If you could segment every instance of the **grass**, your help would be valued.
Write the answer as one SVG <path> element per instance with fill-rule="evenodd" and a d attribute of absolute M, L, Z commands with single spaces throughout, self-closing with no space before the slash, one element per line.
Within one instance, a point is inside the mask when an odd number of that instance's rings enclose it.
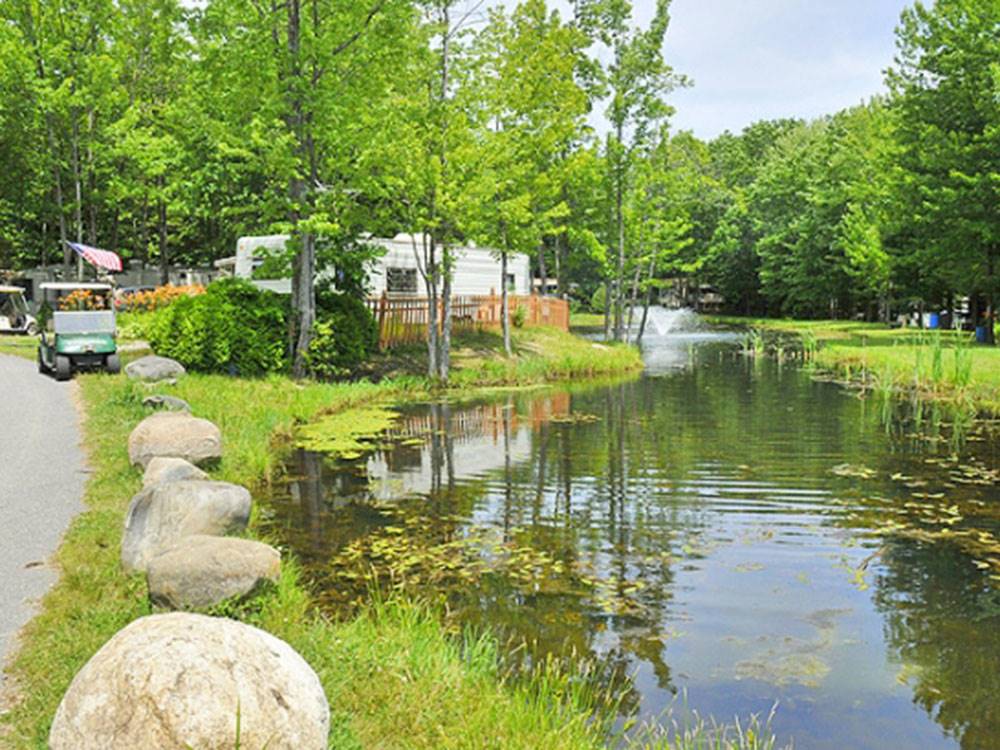
<path fill-rule="evenodd" d="M 322 679 L 335 711 L 332 747 L 404 746 L 418 748 L 478 746 L 482 737 L 496 738 L 500 747 L 598 747 L 603 725 L 595 720 L 585 691 L 566 676 L 540 672 L 539 679 L 507 684 L 497 672 L 496 645 L 487 637 L 457 639 L 446 633 L 435 614 L 419 604 L 378 604 L 350 623 L 330 623 L 315 616 L 293 561 L 286 561 L 280 585 L 237 616 L 281 636 L 308 659 Z M 78 377 L 85 406 L 84 435 L 92 470 L 85 491 L 85 511 L 73 521 L 54 559 L 63 576 L 45 597 L 39 614 L 27 627 L 12 670 L 19 701 L 3 719 L 0 736 L 14 747 L 45 747 L 50 720 L 71 679 L 96 650 L 128 622 L 151 612 L 142 576 L 124 577 L 118 558 L 123 517 L 130 498 L 141 486 L 141 472 L 128 464 L 127 434 L 147 413 L 140 401 L 151 389 L 123 378 L 97 374 Z M 428 383 L 409 376 L 373 383 L 297 383 L 283 376 L 249 380 L 191 373 L 174 385 L 154 388 L 189 401 L 197 415 L 213 420 L 223 433 L 224 456 L 211 476 L 253 487 L 258 501 L 278 472 L 282 446 L 296 425 L 324 412 L 339 412 L 365 404 L 428 396 Z M 638 357 L 630 350 L 598 347 L 558 331 L 517 332 L 517 355 L 498 364 L 489 360 L 488 340 L 456 367 L 456 380 L 467 387 L 632 370 Z"/>
<path fill-rule="evenodd" d="M 573 312 L 570 315 L 570 325 L 571 329 L 603 329 L 604 325 L 604 313 Z"/>
<path fill-rule="evenodd" d="M 425 606 L 400 603 L 376 605 L 351 623 L 330 623 L 315 615 L 293 561 L 286 561 L 280 584 L 245 611 L 230 612 L 287 640 L 313 665 L 323 682 L 335 711 L 333 747 L 458 747 L 475 745 L 475 737 L 503 737 L 505 747 L 595 747 L 600 733 L 579 693 L 565 690 L 538 698 L 526 687 L 508 687 L 496 672 L 495 644 L 487 637 L 454 641 Z M 129 465 L 126 447 L 127 434 L 146 413 L 140 402 L 147 389 L 118 376 L 90 375 L 79 378 L 86 411 L 84 428 L 92 472 L 85 492 L 86 511 L 73 521 L 55 558 L 64 574 L 44 599 L 40 614 L 28 625 L 12 670 L 20 701 L 4 720 L 12 748 L 44 747 L 52 715 L 71 679 L 88 658 L 120 628 L 151 611 L 142 577 L 121 574 L 118 558 L 122 521 L 129 499 L 141 486 L 141 472 Z M 167 390 L 191 402 L 196 414 L 216 420 L 224 436 L 224 457 L 212 476 L 261 488 L 260 479 L 273 476 L 277 457 L 272 441 L 299 421 L 323 410 L 342 409 L 374 399 L 413 393 L 411 384 L 297 384 L 287 379 L 243 380 L 191 374 Z"/>
<path fill-rule="evenodd" d="M 34 360 L 37 355 L 38 340 L 35 336 L 17 335 L 0 335 L 0 354 L 7 354 L 27 359 Z"/>
<path fill-rule="evenodd" d="M 512 357 L 504 354 L 501 334 L 490 331 L 457 334 L 452 342 L 450 387 L 460 389 L 483 387 L 536 385 L 561 380 L 572 380 L 585 377 L 625 375 L 640 372 L 643 366 L 641 355 L 635 346 L 589 341 L 573 334 L 549 327 L 512 329 Z M 393 349 L 375 357 L 362 369 L 362 373 L 377 377 L 422 377 L 427 368 L 427 353 L 425 344 L 416 344 Z"/>
<path fill-rule="evenodd" d="M 809 359 L 822 368 L 854 382 L 865 383 L 877 382 L 879 388 L 889 391 L 908 391 L 930 400 L 957 402 L 984 413 L 1000 414 L 1000 348 L 974 344 L 968 332 L 889 328 L 883 325 L 853 321 L 805 321 L 714 316 L 708 319 L 715 324 L 747 326 L 756 338 L 763 332 L 797 336 L 810 353 Z"/>

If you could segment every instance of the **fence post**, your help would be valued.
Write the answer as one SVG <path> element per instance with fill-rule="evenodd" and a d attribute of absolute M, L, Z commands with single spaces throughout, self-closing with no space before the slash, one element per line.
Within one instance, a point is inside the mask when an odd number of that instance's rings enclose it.
<path fill-rule="evenodd" d="M 377 320 L 378 321 L 379 343 L 380 349 L 385 349 L 387 343 L 385 333 L 385 322 L 387 303 L 387 296 L 384 290 L 379 300 Z"/>

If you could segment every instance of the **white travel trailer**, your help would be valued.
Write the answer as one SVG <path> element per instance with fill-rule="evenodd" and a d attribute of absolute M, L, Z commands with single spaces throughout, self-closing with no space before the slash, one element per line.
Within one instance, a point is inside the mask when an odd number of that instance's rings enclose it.
<path fill-rule="evenodd" d="M 424 296 L 425 290 L 414 251 L 414 239 L 411 235 L 401 234 L 391 238 L 370 238 L 367 242 L 384 247 L 385 253 L 374 261 L 369 269 L 369 291 L 372 296 Z M 454 249 L 456 257 L 452 287 L 455 296 L 484 295 L 501 292 L 501 266 L 498 256 L 487 248 L 462 247 Z M 255 269 L 261 265 L 269 252 L 281 250 L 289 239 L 289 235 L 239 237 L 236 257 L 218 261 L 216 265 L 222 269 L 231 268 L 233 275 L 243 278 L 251 278 Z M 527 255 L 517 253 L 509 256 L 506 282 L 509 293 L 519 295 L 529 295 L 531 291 L 530 263 Z M 258 286 L 284 293 L 290 293 L 290 279 L 254 280 Z M 420 238 L 415 238 L 419 248 Z"/>

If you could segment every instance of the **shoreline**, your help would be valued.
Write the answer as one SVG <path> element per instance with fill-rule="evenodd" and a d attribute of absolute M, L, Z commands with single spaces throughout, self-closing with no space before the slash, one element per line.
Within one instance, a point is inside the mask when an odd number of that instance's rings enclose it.
<path fill-rule="evenodd" d="M 1000 347 L 982 345 L 970 342 L 971 335 L 966 332 L 909 328 L 889 328 L 884 325 L 851 321 L 800 321 L 785 319 L 746 318 L 731 316 L 703 316 L 710 325 L 747 330 L 749 338 L 761 337 L 760 343 L 749 341 L 747 351 L 782 357 L 791 350 L 783 348 L 779 351 L 763 338 L 775 336 L 793 336 L 804 361 L 856 387 L 918 398 L 923 401 L 950 405 L 988 416 L 1000 415 Z"/>

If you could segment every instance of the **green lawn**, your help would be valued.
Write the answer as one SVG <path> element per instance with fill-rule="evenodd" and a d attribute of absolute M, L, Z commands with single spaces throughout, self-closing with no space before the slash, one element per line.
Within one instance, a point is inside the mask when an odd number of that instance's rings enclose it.
<path fill-rule="evenodd" d="M 28 359 L 34 360 L 37 355 L 37 351 L 38 341 L 36 337 L 23 335 L 0 335 L 0 353 L 13 355 Z"/>

